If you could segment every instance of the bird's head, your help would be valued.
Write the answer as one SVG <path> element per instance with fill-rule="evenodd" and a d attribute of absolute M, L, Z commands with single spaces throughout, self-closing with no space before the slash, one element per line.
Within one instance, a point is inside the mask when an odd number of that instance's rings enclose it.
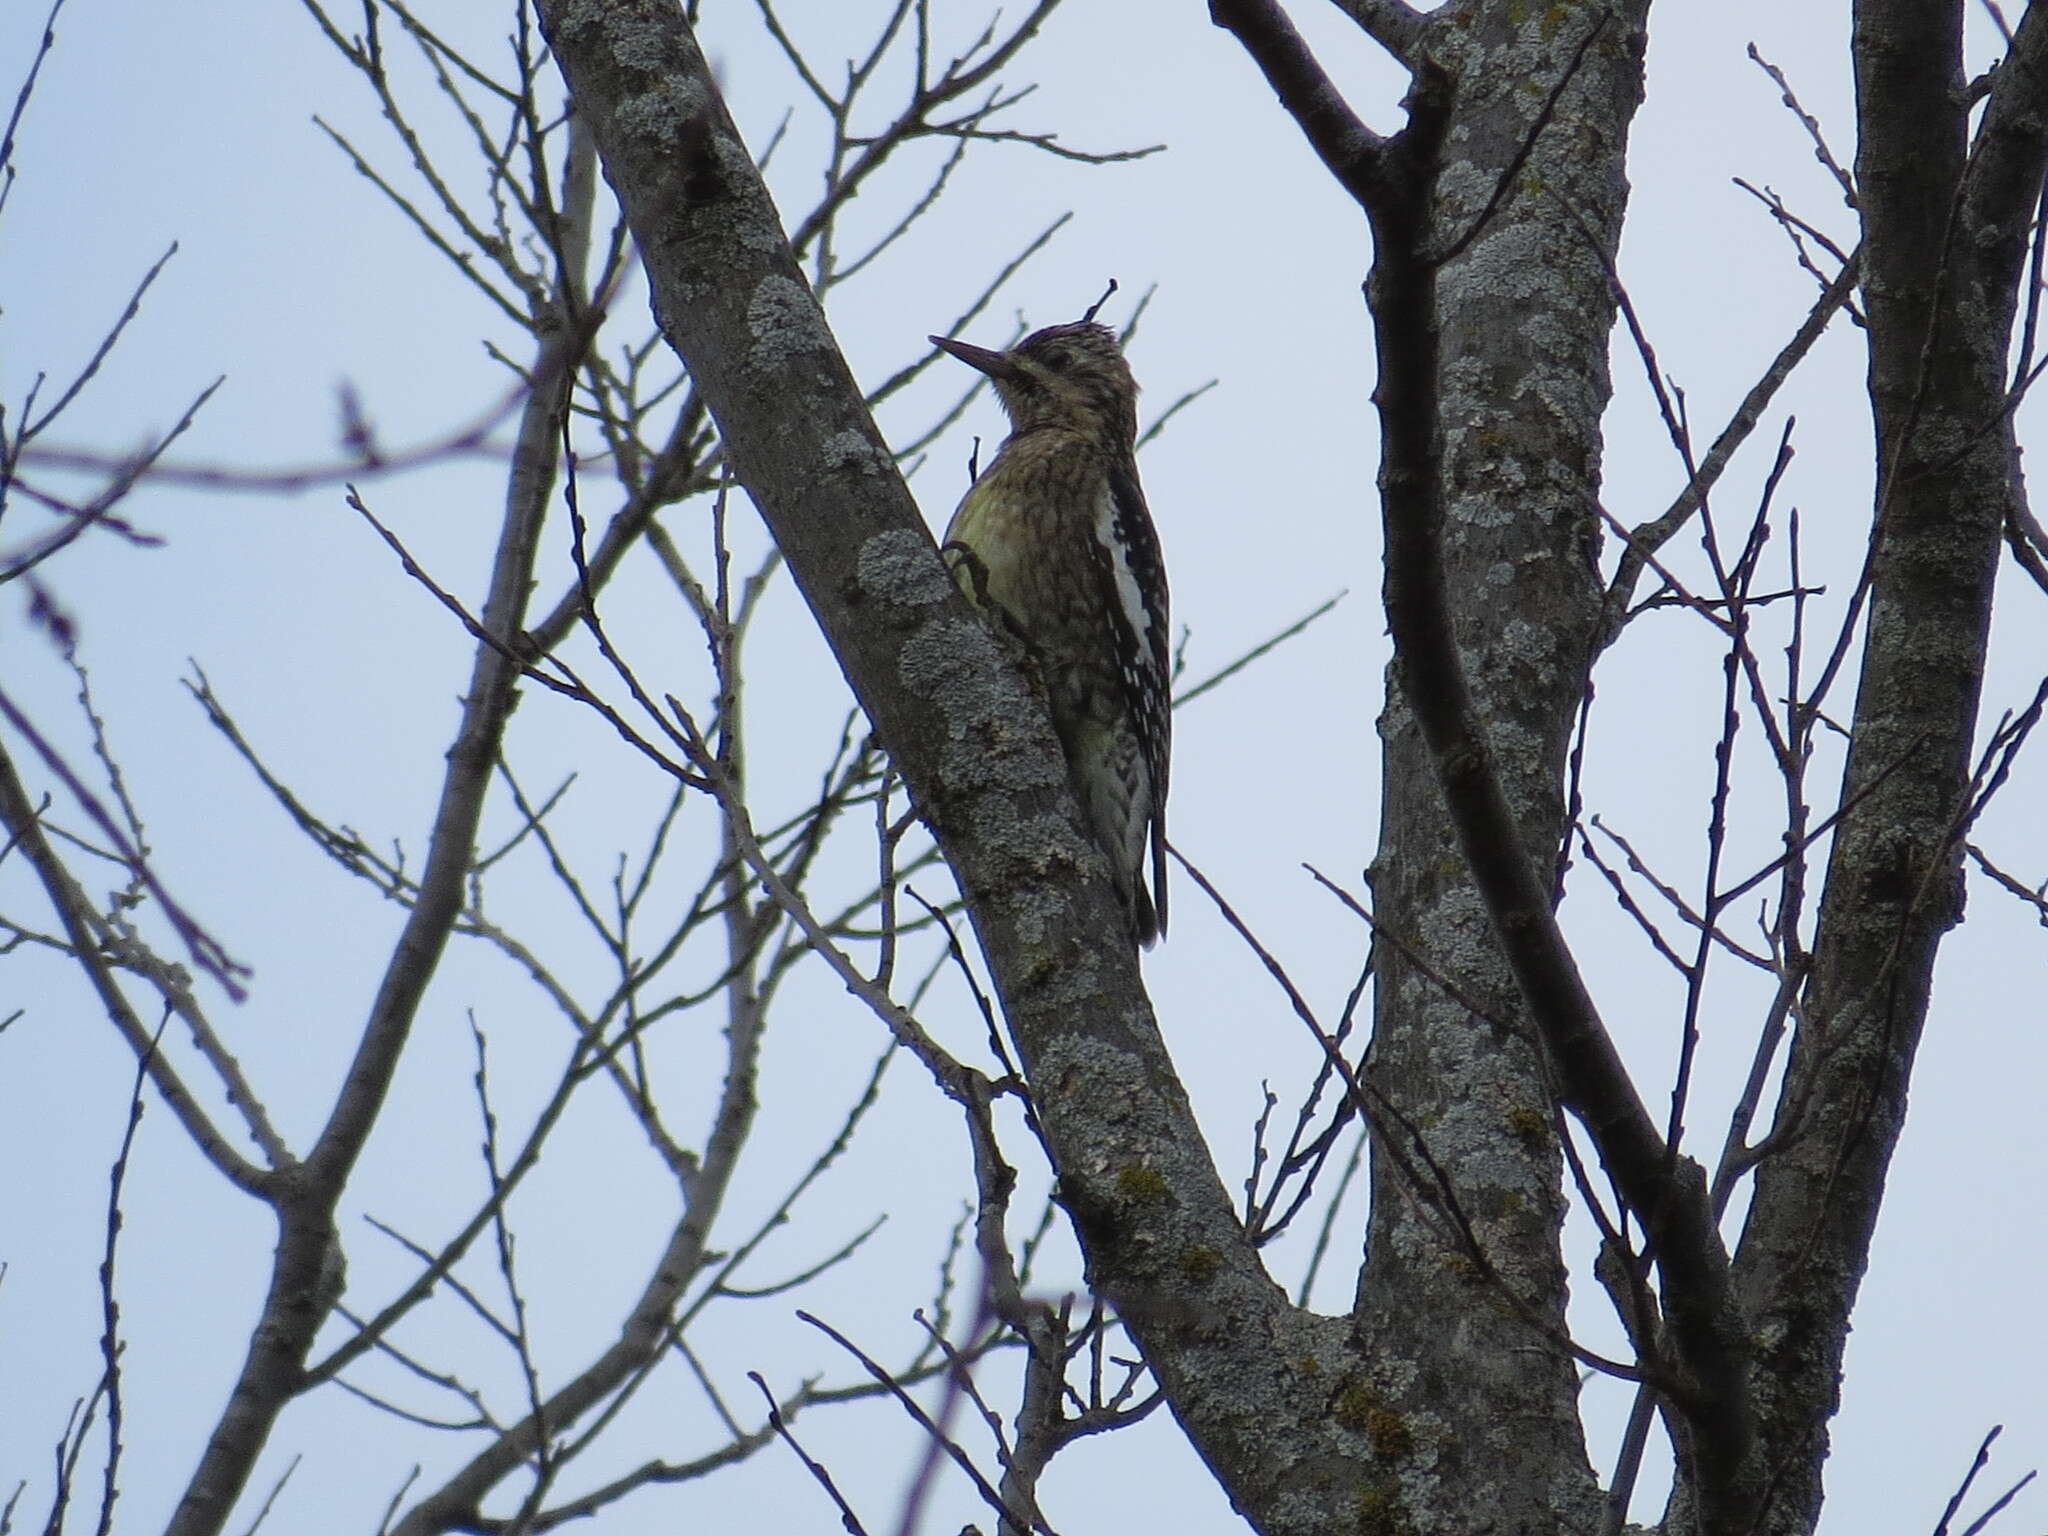
<path fill-rule="evenodd" d="M 991 378 L 1016 431 L 1051 425 L 1066 427 L 1091 435 L 1107 435 L 1126 449 L 1136 440 L 1136 384 L 1112 330 L 1091 320 L 1042 328 L 1006 351 L 994 351 L 946 337 L 931 336 L 932 343 Z"/>

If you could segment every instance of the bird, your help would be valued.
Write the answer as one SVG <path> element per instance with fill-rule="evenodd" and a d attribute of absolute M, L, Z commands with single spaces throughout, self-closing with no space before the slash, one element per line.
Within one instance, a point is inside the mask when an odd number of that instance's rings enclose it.
<path fill-rule="evenodd" d="M 935 335 L 932 344 L 990 378 L 1012 428 L 992 461 L 971 484 L 945 532 L 940 551 L 966 600 L 987 618 L 1017 663 L 1042 688 L 1088 830 L 1106 858 L 1133 940 L 1149 948 L 1165 931 L 1167 914 L 1165 817 L 1170 757 L 1169 593 L 1160 543 L 1142 491 L 1136 464 L 1136 383 L 1113 330 L 1092 319 L 1041 328 L 1003 351 Z"/>

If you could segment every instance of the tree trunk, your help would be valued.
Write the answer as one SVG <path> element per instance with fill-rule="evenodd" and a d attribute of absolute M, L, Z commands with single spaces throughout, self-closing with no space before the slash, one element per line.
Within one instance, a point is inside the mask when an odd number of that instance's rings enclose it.
<path fill-rule="evenodd" d="M 1423 245 L 1446 249 L 1479 219 L 1517 155 L 1529 155 L 1481 233 L 1437 275 L 1445 588 L 1470 691 L 1528 850 L 1548 862 L 1565 832 L 1565 759 L 1600 624 L 1600 422 L 1610 394 L 1606 358 L 1615 310 L 1606 268 L 1623 225 L 1625 136 L 1641 94 L 1643 5 L 1631 5 L 1592 41 L 1544 127 L 1536 120 L 1606 7 L 1549 8 L 1540 24 L 1507 4 L 1474 8 L 1437 54 L 1455 82 L 1444 154 Z M 1558 1241 L 1565 1208 L 1549 1092 L 1518 993 L 1462 857 L 1396 662 L 1389 670 L 1384 708 L 1381 835 L 1371 879 L 1379 921 L 1493 1016 L 1476 1018 L 1391 941 L 1377 944 L 1372 1081 L 1419 1131 L 1454 1188 L 1492 1265 L 1535 1314 L 1563 1334 L 1567 1279 Z M 1442 1532 L 1592 1530 L 1598 1499 L 1578 1419 L 1576 1367 L 1567 1352 L 1504 1299 L 1444 1234 L 1442 1218 L 1420 1208 L 1394 1158 L 1375 1155 L 1369 1246 L 1357 1293 L 1358 1332 L 1389 1407 L 1412 1425 L 1437 1488 L 1416 1528 Z"/>
<path fill-rule="evenodd" d="M 1962 57 L 1962 1 L 1866 0 L 1856 8 L 1854 45 L 1860 135 L 1856 171 L 1866 243 L 1864 292 L 1878 479 L 1867 602 L 1869 623 L 1843 794 L 1854 805 L 1835 834 L 1807 995 L 1774 1134 L 1784 1140 L 1761 1165 L 1735 1274 L 1758 1347 L 1754 1370 L 1766 1460 L 1782 1470 L 1768 1531 L 1810 1531 L 1821 1509 L 1821 1478 L 1851 1312 L 1864 1271 L 1929 999 L 1937 945 L 1961 915 L 1960 839 L 1971 793 L 1972 754 L 2002 535 L 2019 483 L 2004 373 L 2030 218 L 2042 187 L 2047 16 L 2030 6 L 1972 147 Z"/>

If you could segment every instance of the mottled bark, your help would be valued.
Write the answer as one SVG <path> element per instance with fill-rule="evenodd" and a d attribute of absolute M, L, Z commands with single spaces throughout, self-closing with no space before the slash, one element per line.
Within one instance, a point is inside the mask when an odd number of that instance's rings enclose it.
<path fill-rule="evenodd" d="M 1754 1370 L 1767 1461 L 1780 1473 L 1768 1531 L 1808 1531 L 1819 1514 L 1828 1422 L 1837 1406 L 1842 1353 L 1899 1129 L 1940 938 L 1961 917 L 1960 820 L 1966 809 L 2001 532 L 2017 489 L 2016 450 L 2006 403 L 2005 367 L 2030 220 L 2042 185 L 2048 81 L 2048 16 L 2030 6 L 1971 143 L 1962 56 L 1963 0 L 1863 0 L 1854 13 L 1859 142 L 1856 171 L 1865 235 L 1864 295 L 1879 482 L 1867 600 L 1869 623 L 1844 791 L 1857 802 L 1834 838 L 1810 981 L 1775 1133 L 1787 1138 L 1762 1164 L 1735 1271 L 1758 1346 Z"/>
<path fill-rule="evenodd" d="M 1606 6 L 1467 8 L 1431 40 L 1455 87 L 1422 249 L 1445 249 L 1478 221 L 1516 154 L 1529 159 L 1471 246 L 1436 274 L 1442 580 L 1473 710 L 1530 857 L 1547 873 L 1564 828 L 1563 766 L 1600 616 L 1598 478 L 1613 300 L 1594 234 L 1610 255 L 1623 222 L 1625 133 L 1641 93 L 1642 6 L 1629 7 L 1587 50 L 1540 134 L 1536 118 Z M 1567 1282 L 1558 1240 L 1565 1207 L 1549 1094 L 1533 1029 L 1454 834 L 1398 661 L 1390 671 L 1384 712 L 1381 840 L 1371 873 L 1379 918 L 1486 1005 L 1498 1023 L 1473 1017 L 1391 944 L 1379 944 L 1372 1080 L 1419 1127 L 1458 1192 L 1492 1265 L 1536 1312 L 1562 1332 Z M 1429 1430 L 1438 1485 L 1463 1491 L 1412 1511 L 1419 1530 L 1590 1530 L 1594 1489 L 1578 1421 L 1575 1367 L 1565 1351 L 1501 1301 L 1409 1197 L 1393 1159 L 1376 1156 L 1368 1258 L 1358 1282 L 1358 1327 L 1398 1411 Z"/>

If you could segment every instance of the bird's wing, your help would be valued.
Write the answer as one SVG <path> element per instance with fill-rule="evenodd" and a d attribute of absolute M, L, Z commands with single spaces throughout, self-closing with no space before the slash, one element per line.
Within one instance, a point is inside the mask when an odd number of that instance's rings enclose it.
<path fill-rule="evenodd" d="M 1168 591 L 1160 543 L 1133 464 L 1112 464 L 1094 532 L 1107 558 L 1100 565 L 1111 587 L 1104 608 L 1117 618 L 1115 642 L 1127 709 L 1135 722 L 1153 790 L 1152 810 L 1154 898 L 1163 932 L 1165 917 L 1165 811 L 1170 761 L 1171 702 L 1169 689 L 1171 672 Z"/>

